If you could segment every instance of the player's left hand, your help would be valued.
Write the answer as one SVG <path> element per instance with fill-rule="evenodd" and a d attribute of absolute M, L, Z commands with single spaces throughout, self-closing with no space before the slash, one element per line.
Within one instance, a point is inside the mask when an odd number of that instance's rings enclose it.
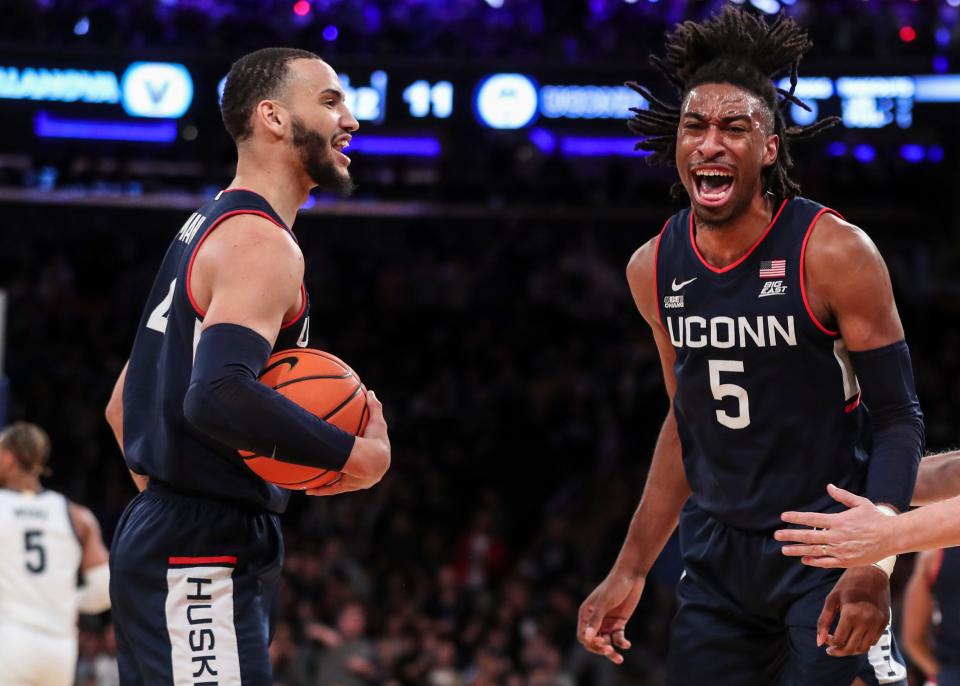
<path fill-rule="evenodd" d="M 809 512 L 786 512 L 782 514 L 783 521 L 818 528 L 814 529 L 784 529 L 776 531 L 774 535 L 775 540 L 793 542 L 800 545 L 787 545 L 782 548 L 783 555 L 802 557 L 802 563 L 812 566 L 829 568 L 865 566 L 896 553 L 890 546 L 893 540 L 889 533 L 892 518 L 882 512 L 868 499 L 854 494 L 830 484 L 827 488 L 829 495 L 851 509 L 839 513 L 829 514 Z"/>
<path fill-rule="evenodd" d="M 817 646 L 827 645 L 827 654 L 834 657 L 840 657 L 865 653 L 879 640 L 890 622 L 890 600 L 889 579 L 884 571 L 874 566 L 866 566 L 846 570 L 826 599 L 824 606 L 817 623 Z M 840 617 L 834 632 L 830 634 L 830 627 L 838 612 Z"/>

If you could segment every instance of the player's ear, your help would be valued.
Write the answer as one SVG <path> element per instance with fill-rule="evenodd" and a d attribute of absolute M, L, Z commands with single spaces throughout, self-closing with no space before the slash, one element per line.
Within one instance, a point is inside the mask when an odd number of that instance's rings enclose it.
<path fill-rule="evenodd" d="M 282 138 L 286 132 L 289 116 L 286 110 L 278 101 L 272 100 L 262 100 L 257 105 L 253 115 L 265 128 L 278 137 Z"/>
<path fill-rule="evenodd" d="M 762 157 L 762 166 L 767 167 L 773 165 L 777 159 L 779 151 L 779 145 L 780 141 L 779 136 L 775 134 L 772 134 L 766 137 L 764 145 L 764 149 Z"/>

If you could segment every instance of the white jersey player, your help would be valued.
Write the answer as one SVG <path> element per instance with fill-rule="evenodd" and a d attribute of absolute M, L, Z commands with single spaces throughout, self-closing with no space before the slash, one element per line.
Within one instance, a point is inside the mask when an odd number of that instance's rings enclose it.
<path fill-rule="evenodd" d="M 50 450 L 49 437 L 39 426 L 20 421 L 0 432 L 0 686 L 70 686 L 73 682 L 77 656 L 77 612 L 98 613 L 110 608 L 108 558 L 97 521 L 90 510 L 71 502 L 61 494 L 41 487 L 40 482 Z"/>

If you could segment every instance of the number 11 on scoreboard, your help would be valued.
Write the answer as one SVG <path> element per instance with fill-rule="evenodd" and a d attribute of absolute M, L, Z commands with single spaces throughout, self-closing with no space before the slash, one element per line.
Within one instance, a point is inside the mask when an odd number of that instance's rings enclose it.
<path fill-rule="evenodd" d="M 403 92 L 403 99 L 408 104 L 410 113 L 413 117 L 422 118 L 431 114 L 437 118 L 445 119 L 451 116 L 453 107 L 453 84 L 448 81 L 440 81 L 432 85 L 427 80 L 418 80 L 409 85 Z"/>

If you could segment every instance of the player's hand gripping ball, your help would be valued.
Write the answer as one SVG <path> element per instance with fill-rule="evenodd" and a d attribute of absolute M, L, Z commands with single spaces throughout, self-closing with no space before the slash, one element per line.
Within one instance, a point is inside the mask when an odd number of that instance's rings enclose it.
<path fill-rule="evenodd" d="M 316 349 L 289 349 L 272 354 L 260 376 L 260 381 L 311 413 L 351 434 L 363 435 L 369 415 L 366 403 L 366 389 L 354 371 L 343 361 L 331 354 Z M 337 482 L 342 476 L 340 472 L 301 465 L 241 450 L 240 453 L 248 467 L 265 480 L 290 490 L 303 490 L 330 485 Z"/>

